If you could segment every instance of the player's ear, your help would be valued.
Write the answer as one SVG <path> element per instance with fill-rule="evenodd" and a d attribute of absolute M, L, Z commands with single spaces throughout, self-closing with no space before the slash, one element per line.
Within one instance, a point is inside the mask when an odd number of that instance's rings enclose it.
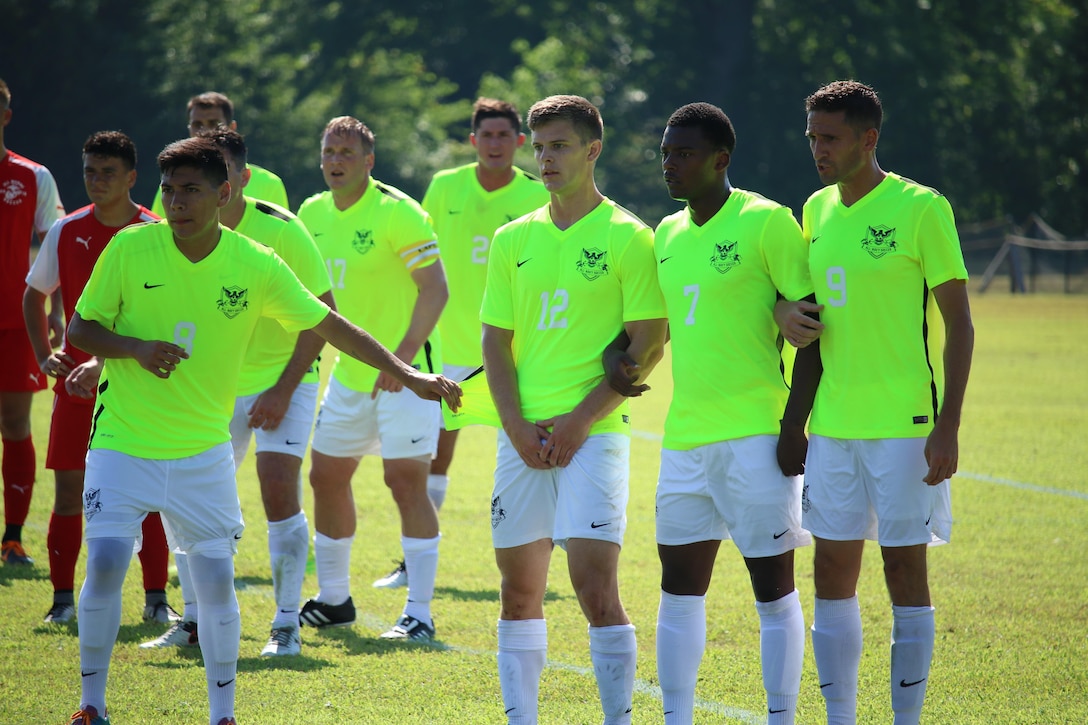
<path fill-rule="evenodd" d="M 127 172 L 128 179 L 127 180 L 127 188 L 131 190 L 134 186 L 137 178 L 137 172 L 134 167 Z"/>
<path fill-rule="evenodd" d="M 718 153 L 715 163 L 715 171 L 722 171 L 728 168 L 731 160 L 731 156 L 729 152 L 721 148 Z"/>
<path fill-rule="evenodd" d="M 228 181 L 224 181 L 220 186 L 218 190 L 218 195 L 217 206 L 221 208 L 226 206 L 231 197 L 231 188 Z"/>
<path fill-rule="evenodd" d="M 250 182 L 252 173 L 250 168 L 247 166 L 242 173 L 242 185 L 244 189 Z"/>
<path fill-rule="evenodd" d="M 587 156 L 587 160 L 594 162 L 599 158 L 603 147 L 603 142 L 599 139 L 595 139 L 590 142 Z"/>

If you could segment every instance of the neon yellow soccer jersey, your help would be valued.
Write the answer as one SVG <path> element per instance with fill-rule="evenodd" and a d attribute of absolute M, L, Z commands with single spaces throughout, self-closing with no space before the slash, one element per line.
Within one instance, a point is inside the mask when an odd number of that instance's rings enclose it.
<path fill-rule="evenodd" d="M 304 288 L 284 262 L 270 249 L 223 227 L 217 247 L 205 259 L 193 264 L 178 250 L 166 221 L 128 227 L 115 236 L 97 262 L 76 308 L 80 315 L 120 334 L 148 341 L 164 340 L 183 346 L 191 357 L 182 361 L 168 379 L 159 379 L 131 358 L 108 358 L 100 385 L 89 448 L 117 450 L 140 458 L 171 459 L 192 456 L 230 439 L 229 427 L 247 343 L 260 317 L 271 317 L 291 331 L 312 328 L 326 317 L 330 309 Z"/>
<path fill-rule="evenodd" d="M 751 192 L 734 188 L 722 209 L 701 227 L 694 223 L 687 207 L 663 219 L 654 235 L 657 275 L 667 306 L 672 350 L 673 395 L 666 421 L 663 447 L 684 450 L 719 441 L 761 434 L 776 434 L 789 390 L 783 376 L 782 343 L 772 314 L 778 293 L 793 301 L 813 293 L 808 271 L 806 242 L 789 209 Z"/>
<path fill-rule="evenodd" d="M 651 231 L 642 221 L 607 198 L 601 204 L 566 230 L 559 230 L 550 218 L 550 204 L 498 229 L 493 242 L 481 315 L 482 323 L 514 331 L 512 350 L 524 418 L 533 422 L 572 411 L 603 378 L 601 358 L 604 349 L 622 330 L 625 322 L 665 318 L 665 308 L 657 282 Z M 590 433 L 630 432 L 627 402 L 593 426 Z"/>
<path fill-rule="evenodd" d="M 339 312 L 391 350 L 398 346 L 408 329 L 418 290 L 410 272 L 435 263 L 439 258 L 438 246 L 427 215 L 419 204 L 395 188 L 371 178 L 363 196 L 346 211 L 337 210 L 329 191 L 308 198 L 300 208 L 299 217 L 311 233 L 324 259 Z M 371 392 L 378 377 L 377 369 L 346 356 L 338 356 L 331 374 L 349 389 L 359 392 Z M 432 335 L 429 343 L 423 346 L 413 363 L 425 372 L 440 372 L 436 335 Z"/>
<path fill-rule="evenodd" d="M 244 195 L 252 199 L 268 202 L 284 209 L 289 209 L 288 199 L 285 187 L 280 177 L 268 170 L 249 162 L 247 166 L 251 172 L 250 182 L 245 186 Z M 151 208 L 154 213 L 161 217 L 165 217 L 161 191 L 153 201 Z"/>
<path fill-rule="evenodd" d="M 536 176 L 517 168 L 513 180 L 502 188 L 488 192 L 480 184 L 476 177 L 477 162 L 440 172 L 434 176 L 421 205 L 430 215 L 438 240 L 449 288 L 449 299 L 438 324 L 442 340 L 443 363 L 469 367 L 482 364 L 480 310 L 486 278 L 491 241 L 498 227 L 548 203 L 550 195 Z"/>
<path fill-rule="evenodd" d="M 803 232 L 809 243 L 809 268 L 826 327 L 820 341 L 823 370 L 809 425 L 811 432 L 830 437 L 857 439 L 924 437 L 930 433 L 943 395 L 943 323 L 931 290 L 942 283 L 967 277 L 951 206 L 938 192 L 891 173 L 875 189 L 849 207 L 843 206 L 837 186 L 829 186 L 812 195 L 803 208 Z"/>
<path fill-rule="evenodd" d="M 324 262 L 311 236 L 301 221 L 287 210 L 265 202 L 246 198 L 244 215 L 234 231 L 273 249 L 287 264 L 307 289 L 317 297 L 329 291 L 330 283 Z M 258 323 L 246 351 L 245 359 L 239 380 L 238 397 L 262 392 L 276 383 L 294 350 L 298 335 L 287 332 L 276 320 L 263 318 Z M 303 377 L 301 382 L 320 382 L 316 364 Z"/>

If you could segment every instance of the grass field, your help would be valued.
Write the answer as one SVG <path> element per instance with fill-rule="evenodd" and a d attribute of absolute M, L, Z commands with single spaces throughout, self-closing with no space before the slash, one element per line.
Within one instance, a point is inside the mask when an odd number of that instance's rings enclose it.
<path fill-rule="evenodd" d="M 973 297 L 977 342 L 961 437 L 961 472 L 952 484 L 956 525 L 952 544 L 931 551 L 931 581 L 937 613 L 937 642 L 923 722 L 944 725 L 1088 723 L 1088 446 L 1084 438 L 1088 420 L 1088 297 L 1011 296 L 992 293 Z M 327 633 L 304 629 L 302 657 L 271 661 L 259 658 L 273 610 L 266 533 L 251 457 L 238 476 L 248 528 L 236 560 L 236 581 L 243 620 L 237 715 L 242 725 L 292 723 L 493 723 L 504 720 L 494 656 L 498 595 L 488 527 L 494 432 L 474 427 L 463 434 L 442 519 L 443 540 L 434 610 L 439 641 L 433 646 L 394 645 L 376 639 L 400 614 L 405 591 L 372 590 L 370 583 L 400 558 L 396 514 L 374 461 L 367 459 L 354 479 L 360 524 L 352 555 L 353 592 L 360 619 L 354 628 Z M 32 569 L 0 567 L 0 725 L 64 723 L 80 702 L 77 626 L 41 624 L 51 601 L 44 536 L 52 499 L 52 473 L 42 470 L 24 541 L 39 563 Z M 634 723 L 661 722 L 654 656 L 659 571 L 654 543 L 653 496 L 662 426 L 670 387 L 665 368 L 655 373 L 654 390 L 636 402 L 628 534 L 621 566 L 621 590 L 640 637 Z M 708 646 L 699 677 L 697 723 L 756 723 L 766 721 L 758 658 L 758 622 L 744 568 L 734 548 L 725 544 L 708 598 Z M 109 701 L 114 725 L 207 722 L 207 707 L 202 662 L 197 651 L 140 651 L 138 643 L 162 632 L 163 626 L 140 623 L 142 603 L 138 561 L 126 581 L 122 624 L 111 670 Z M 566 576 L 564 554 L 555 553 L 547 603 L 551 660 L 541 682 L 542 723 L 600 722 L 585 625 Z M 890 615 L 876 547 L 868 549 L 859 592 L 867 646 L 861 669 L 859 723 L 891 722 L 887 665 Z M 807 650 L 797 722 L 821 723 L 823 712 L 811 651 Z M 813 592 L 809 549 L 798 556 L 798 584 L 807 622 L 811 622 Z M 43 460 L 51 395 L 36 397 L 33 433 Z M 303 596 L 316 593 L 316 579 L 308 574 Z M 181 605 L 173 578 L 168 591 L 172 604 Z"/>

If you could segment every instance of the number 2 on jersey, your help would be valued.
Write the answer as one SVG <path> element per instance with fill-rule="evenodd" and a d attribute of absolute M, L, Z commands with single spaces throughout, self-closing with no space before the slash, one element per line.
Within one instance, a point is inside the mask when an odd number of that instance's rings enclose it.
<path fill-rule="evenodd" d="M 829 290 L 833 293 L 828 299 L 828 304 L 834 307 L 842 307 L 846 305 L 847 300 L 846 277 L 845 268 L 838 266 L 827 268 L 826 279 L 826 283 Z"/>
<path fill-rule="evenodd" d="M 562 316 L 569 304 L 569 295 L 566 289 L 558 289 L 553 293 L 542 291 L 540 296 L 541 302 L 541 310 L 537 330 L 563 328 L 567 327 L 567 319 Z"/>
<path fill-rule="evenodd" d="M 488 260 L 488 254 L 490 243 L 490 239 L 486 236 L 478 235 L 472 238 L 472 245 L 473 245 L 471 258 L 473 263 L 480 264 L 487 264 Z"/>

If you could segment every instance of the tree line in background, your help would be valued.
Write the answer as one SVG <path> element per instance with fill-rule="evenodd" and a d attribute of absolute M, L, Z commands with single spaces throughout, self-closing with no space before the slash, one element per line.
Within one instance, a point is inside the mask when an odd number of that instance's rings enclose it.
<path fill-rule="evenodd" d="M 5 134 L 7 146 L 51 167 L 69 211 L 85 203 L 78 150 L 91 131 L 119 128 L 134 138 L 141 153 L 136 200 L 149 205 L 158 180 L 153 158 L 166 143 L 186 135 L 185 102 L 194 93 L 219 89 L 236 101 L 239 129 L 247 138 L 253 160 L 284 177 L 293 206 L 324 187 L 318 166 L 321 129 L 330 117 L 347 114 L 362 118 L 378 135 L 375 175 L 420 199 L 434 171 L 473 159 L 467 140 L 471 102 L 480 94 L 513 100 L 523 112 L 536 100 L 552 93 L 578 93 L 600 105 L 605 122 L 605 151 L 597 169 L 603 191 L 653 224 L 676 208 L 661 183 L 658 149 L 663 124 L 675 107 L 698 99 L 720 105 L 733 119 L 739 138 L 730 173 L 731 181 L 798 209 L 818 183 L 804 136 L 803 98 L 835 78 L 857 78 L 880 91 L 886 112 L 878 159 L 888 168 L 944 192 L 962 222 L 1038 213 L 1066 235 L 1078 236 L 1088 230 L 1088 13 L 1078 0 L 917 0 L 893 3 L 859 0 L 838 8 L 799 0 L 630 0 L 623 2 L 484 0 L 420 0 L 402 5 L 367 0 L 320 2 L 301 0 L 0 0 L 0 74 L 12 88 L 14 117 Z M 535 169 L 527 144 L 518 163 Z"/>

